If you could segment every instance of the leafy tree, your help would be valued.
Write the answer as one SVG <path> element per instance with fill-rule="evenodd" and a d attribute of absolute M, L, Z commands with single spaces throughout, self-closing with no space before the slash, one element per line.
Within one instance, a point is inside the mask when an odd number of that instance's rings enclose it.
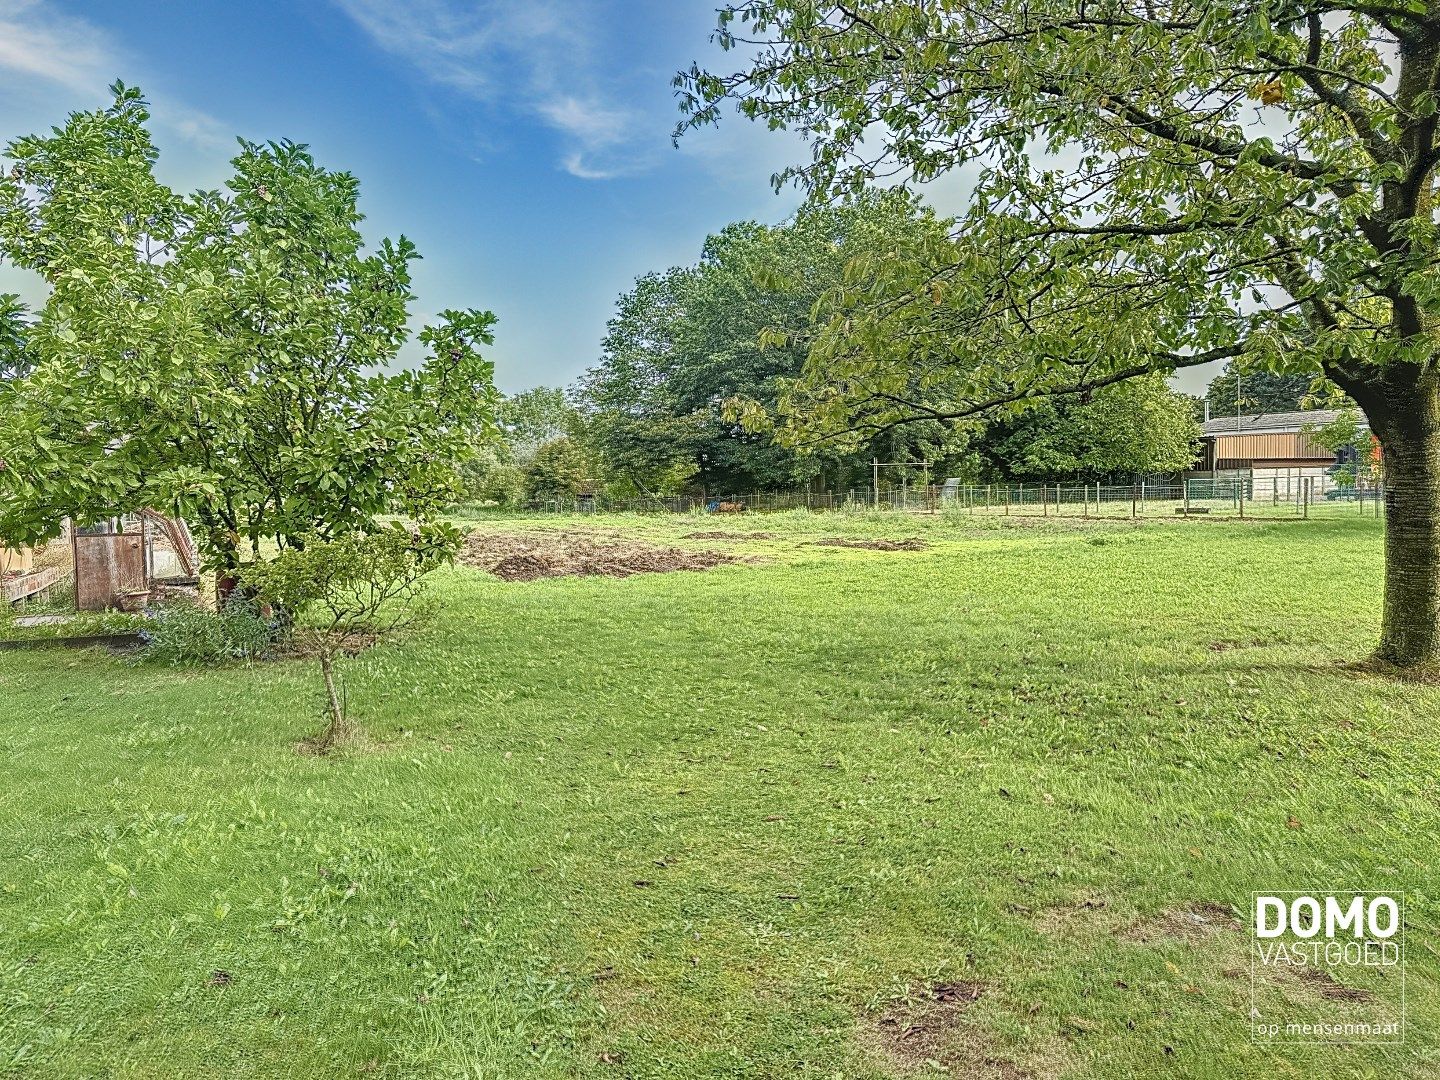
<path fill-rule="evenodd" d="M 565 436 L 546 443 L 536 450 L 524 474 L 526 497 L 532 500 L 572 499 L 592 489 L 593 467 L 583 450 L 576 442 Z"/>
<path fill-rule="evenodd" d="M 1382 476 L 1379 457 L 1375 452 L 1375 439 L 1364 426 L 1364 419 L 1356 408 L 1349 406 L 1340 409 L 1337 415 L 1326 424 L 1308 425 L 1305 429 L 1307 436 L 1320 446 L 1336 455 L 1339 465 L 1335 476 L 1343 483 L 1354 485 L 1357 480 L 1374 481 Z"/>
<path fill-rule="evenodd" d="M 524 468 L 512 462 L 508 449 L 503 444 L 482 446 L 462 467 L 463 497 L 467 500 L 513 507 L 523 501 L 525 492 Z"/>
<path fill-rule="evenodd" d="M 580 396 L 588 415 L 588 431 L 612 471 L 635 478 L 642 490 L 659 485 L 661 477 L 678 474 L 710 490 L 749 491 L 802 484 L 826 472 L 837 487 L 845 482 L 844 469 L 860 472 L 865 443 L 817 445 L 804 454 L 740 423 L 732 398 L 772 408 L 786 385 L 804 368 L 814 306 L 826 292 L 842 284 L 847 266 L 858 254 L 889 247 L 897 236 L 941 232 L 935 218 L 903 193 L 873 193 L 842 209 L 810 207 L 779 227 L 749 222 L 734 223 L 706 240 L 698 265 L 643 276 L 619 303 L 604 344 L 603 361 L 583 379 Z M 883 441 L 902 445 L 917 438 L 907 431 Z"/>
<path fill-rule="evenodd" d="M 995 423 L 981 439 L 977 451 L 995 473 L 1006 479 L 1024 480 L 1095 479 L 1175 472 L 1188 468 L 1195 462 L 1199 430 L 1188 398 L 1169 389 L 1163 375 L 1149 375 L 1098 390 L 1086 399 L 1050 399 L 1015 417 Z"/>
<path fill-rule="evenodd" d="M 583 445 L 585 441 L 585 425 L 579 412 L 562 389 L 539 386 L 502 399 L 497 406 L 495 430 L 484 432 L 476 452 L 463 466 L 465 498 L 507 506 L 517 506 L 525 500 L 527 471 L 539 448 L 559 438 L 568 438 Z"/>
<path fill-rule="evenodd" d="M 18 139 L 6 149 L 16 168 L 0 187 L 0 255 L 43 276 L 51 288 L 46 305 L 24 329 L 32 370 L 9 383 L 0 428 L 0 534 L 31 541 L 53 535 L 66 515 L 85 520 L 146 507 L 181 513 L 197 526 L 211 565 L 227 576 L 267 540 L 284 549 L 310 538 L 373 530 L 382 514 L 427 518 L 454 499 L 457 465 L 493 417 L 491 366 L 476 350 L 491 341 L 492 314 L 449 310 L 418 335 L 430 354 L 418 370 L 387 371 L 406 339 L 413 246 L 405 238 L 363 251 L 355 177 L 323 168 L 300 145 L 242 143 L 228 191 L 179 196 L 156 180 L 146 105 L 138 90 L 118 85 L 110 108 L 73 115 L 51 134 Z"/>
<path fill-rule="evenodd" d="M 1233 363 L 1226 365 L 1225 371 L 1209 383 L 1205 394 L 1213 416 L 1235 415 L 1237 407 L 1237 378 L 1240 410 L 1244 415 L 1303 410 L 1312 395 L 1313 375 L 1302 373 L 1275 374 L 1265 371 L 1239 371 Z"/>
<path fill-rule="evenodd" d="M 1385 603 L 1378 659 L 1401 667 L 1440 663 L 1440 365 L 1435 364 L 1440 297 L 1433 190 L 1440 149 L 1435 72 L 1440 20 L 1426 4 L 1229 1 L 1198 6 L 1052 0 L 1000 0 L 982 10 L 928 0 L 860 0 L 844 5 L 804 0 L 748 0 L 720 12 L 720 42 L 754 61 L 719 75 L 695 68 L 680 77 L 689 124 L 714 122 L 728 100 L 770 127 L 801 130 L 812 146 L 811 159 L 783 173 L 821 198 L 854 194 L 882 174 L 917 184 L 964 169 L 973 183 L 969 209 L 947 238 L 895 249 L 856 285 L 838 291 L 828 334 L 812 348 L 805 386 L 783 402 L 796 429 L 852 426 L 872 430 L 911 420 L 969 417 L 995 408 L 1021 410 L 1037 396 L 1079 393 L 1142 374 L 1233 358 L 1248 368 L 1328 377 L 1364 409 L 1385 450 L 1387 493 Z"/>
<path fill-rule="evenodd" d="M 281 613 L 304 651 L 318 659 L 324 684 L 328 722 L 316 745 L 322 753 L 355 734 L 335 671 L 335 662 L 342 652 L 363 642 L 359 639 L 387 634 L 424 616 L 417 602 L 423 591 L 425 574 L 454 559 L 460 536 L 454 529 L 440 524 L 415 531 L 395 525 L 371 533 L 349 533 L 329 539 L 315 534 L 293 544 L 268 561 L 249 565 L 243 571 L 243 584 Z"/>
<path fill-rule="evenodd" d="M 28 373 L 32 363 L 27 343 L 28 321 L 26 308 L 16 294 L 0 294 L 0 395 L 9 382 Z"/>
<path fill-rule="evenodd" d="M 578 410 L 569 402 L 564 389 L 539 386 L 502 399 L 497 410 L 497 418 L 504 446 L 508 453 L 508 461 L 524 466 L 541 446 L 563 436 L 574 436 L 579 422 Z"/>

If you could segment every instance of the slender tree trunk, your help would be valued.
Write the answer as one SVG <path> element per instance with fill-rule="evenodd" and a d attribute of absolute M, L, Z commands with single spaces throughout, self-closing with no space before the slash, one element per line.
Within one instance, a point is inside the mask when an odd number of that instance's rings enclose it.
<path fill-rule="evenodd" d="M 330 715 L 330 721 L 321 739 L 321 748 L 327 750 L 334 746 L 345 734 L 346 724 L 345 710 L 338 694 L 333 665 L 333 655 L 328 651 L 320 651 L 320 661 Z"/>
<path fill-rule="evenodd" d="M 1386 522 L 1384 604 L 1381 640 L 1376 658 L 1403 668 L 1440 663 L 1440 381 L 1433 375 L 1420 375 L 1392 396 L 1371 420 L 1384 452 Z"/>

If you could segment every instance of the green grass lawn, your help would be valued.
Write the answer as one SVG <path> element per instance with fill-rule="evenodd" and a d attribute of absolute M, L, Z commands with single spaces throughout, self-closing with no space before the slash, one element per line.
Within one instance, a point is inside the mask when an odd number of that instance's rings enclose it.
<path fill-rule="evenodd" d="M 317 675 L 300 660 L 210 670 L 157 668 L 94 652 L 0 653 L 0 1072 L 27 1076 L 844 1077 L 1429 1077 L 1440 1074 L 1440 956 L 1436 952 L 1440 689 L 1358 676 L 1341 665 L 1365 654 L 1378 630 L 1379 526 L 1360 514 L 1310 522 L 1093 524 L 886 515 L 480 521 L 479 529 L 609 528 L 661 542 L 698 528 L 770 529 L 778 540 L 689 542 L 758 557 L 708 572 L 506 583 L 467 568 L 444 572 L 435 587 L 444 607 L 429 628 L 344 663 L 351 706 L 373 745 L 328 760 L 295 752 L 322 721 Z M 1249 937 L 1222 909 L 1247 916 L 1255 890 L 1382 889 L 1407 895 L 1406 1045 L 1251 1043 Z M 807 545 L 821 535 L 928 537 L 927 552 L 877 552 Z M 1267 1008 L 1306 1014 L 1321 990 L 1300 980 L 1260 986 Z M 926 987 L 960 985 L 959 1002 L 926 1001 Z M 1394 981 L 1374 986 L 1381 1008 L 1399 1008 Z"/>

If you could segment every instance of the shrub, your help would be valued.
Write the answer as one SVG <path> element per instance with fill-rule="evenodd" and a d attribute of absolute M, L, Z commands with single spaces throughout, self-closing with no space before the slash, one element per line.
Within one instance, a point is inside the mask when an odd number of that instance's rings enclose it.
<path fill-rule="evenodd" d="M 302 545 L 286 548 L 269 561 L 247 566 L 243 583 L 273 606 L 300 646 L 318 660 L 325 689 L 329 724 L 314 745 L 322 753 L 353 735 L 335 673 L 335 659 L 356 635 L 381 636 L 419 618 L 422 612 L 415 604 L 423 591 L 423 576 L 453 559 L 462 535 L 452 526 L 436 522 L 412 532 L 399 524 L 371 533 L 353 533 L 330 539 L 307 537 Z"/>
<path fill-rule="evenodd" d="M 254 601 L 233 593 L 221 611 L 213 612 L 193 604 L 181 604 L 164 609 L 143 634 L 148 646 L 142 655 L 145 660 L 175 665 L 212 663 L 261 657 L 274 645 L 278 635 L 274 621 L 264 618 Z"/>

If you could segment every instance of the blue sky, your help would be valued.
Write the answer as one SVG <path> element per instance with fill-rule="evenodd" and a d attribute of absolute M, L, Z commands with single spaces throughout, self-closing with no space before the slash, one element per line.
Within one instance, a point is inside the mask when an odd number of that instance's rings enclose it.
<path fill-rule="evenodd" d="M 368 237 L 408 234 L 426 258 L 417 268 L 418 318 L 447 307 L 485 307 L 498 313 L 497 380 L 506 391 L 567 382 L 593 362 L 615 299 L 640 273 L 695 259 L 705 235 L 738 218 L 781 219 L 798 203 L 796 193 L 774 194 L 768 177 L 802 149 L 789 137 L 739 122 L 669 143 L 677 114 L 670 78 L 692 60 L 710 55 L 714 7 L 706 0 L 320 0 L 307 3 L 0 0 L 0 142 L 59 123 L 71 109 L 99 107 L 115 77 L 141 86 L 152 99 L 162 178 L 183 189 L 222 184 L 236 136 L 306 141 L 324 163 L 359 175 Z M 0 266 L 0 289 L 40 299 L 38 282 Z"/>
<path fill-rule="evenodd" d="M 0 142 L 59 123 L 72 110 L 99 107 L 115 77 L 142 87 L 152 100 L 162 179 L 181 190 L 222 185 L 237 134 L 255 140 L 288 138 L 311 145 L 321 162 L 359 175 L 368 238 L 408 234 L 426 258 L 416 267 L 416 326 L 444 307 L 478 307 L 498 313 L 497 383 L 506 391 L 567 383 L 595 361 L 614 300 L 642 273 L 696 260 L 705 235 L 739 218 L 779 221 L 800 202 L 795 191 L 773 192 L 770 175 L 806 152 L 795 137 L 736 119 L 670 143 L 678 113 L 670 79 L 677 70 L 719 55 L 709 39 L 715 17 L 713 0 L 323 0 L 242 2 L 0 0 Z M 34 304 L 44 297 L 38 281 L 0 264 L 0 291 L 18 291 Z M 929 194 L 942 213 L 962 210 L 963 182 L 954 177 Z M 1198 390 L 1213 372 L 1182 374 L 1183 389 Z"/>

